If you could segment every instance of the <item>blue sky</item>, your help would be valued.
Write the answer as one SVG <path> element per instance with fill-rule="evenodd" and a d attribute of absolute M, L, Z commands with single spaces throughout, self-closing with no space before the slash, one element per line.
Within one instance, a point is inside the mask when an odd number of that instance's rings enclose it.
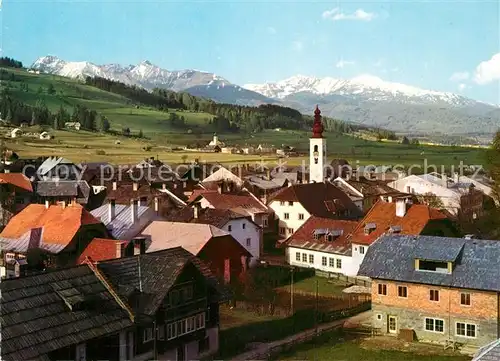
<path fill-rule="evenodd" d="M 169 70 L 191 68 L 214 72 L 237 84 L 277 81 L 297 74 L 349 78 L 362 74 L 376 75 L 383 79 L 434 90 L 450 91 L 491 103 L 500 103 L 499 85 L 500 73 L 500 2 L 431 1 L 427 2 L 407 1 L 324 2 L 302 1 L 161 1 L 101 1 L 95 0 L 77 1 L 3 0 L 1 11 L 2 55 L 14 57 L 29 65 L 38 57 L 50 54 L 71 61 L 87 60 L 98 64 L 107 63 L 134 64 L 146 59 Z"/>

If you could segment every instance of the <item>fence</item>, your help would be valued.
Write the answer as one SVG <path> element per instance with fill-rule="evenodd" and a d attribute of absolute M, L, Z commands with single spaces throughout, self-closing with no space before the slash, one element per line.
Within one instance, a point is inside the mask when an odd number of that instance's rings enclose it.
<path fill-rule="evenodd" d="M 371 280 L 366 279 L 358 277 L 347 276 L 343 274 L 316 270 L 316 275 L 320 277 L 324 277 L 338 280 L 357 285 L 366 287 L 371 288 Z"/>
<path fill-rule="evenodd" d="M 314 329 L 310 329 L 282 340 L 272 342 L 257 350 L 253 350 L 233 358 L 232 361 L 243 360 L 266 360 L 271 359 L 271 357 L 295 345 L 309 341 L 318 336 L 326 332 L 343 327 L 343 322 L 335 322 L 355 315 L 368 310 L 372 307 L 370 302 L 366 302 L 351 308 L 331 312 L 328 319 L 323 319 L 322 322 L 330 322 L 321 326 L 320 321 Z"/>

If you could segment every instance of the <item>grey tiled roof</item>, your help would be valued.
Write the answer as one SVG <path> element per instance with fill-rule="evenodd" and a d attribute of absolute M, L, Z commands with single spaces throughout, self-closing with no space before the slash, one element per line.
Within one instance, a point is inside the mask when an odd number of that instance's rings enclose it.
<path fill-rule="evenodd" d="M 487 345 L 479 349 L 475 355 L 472 361 L 499 361 L 500 359 L 500 339 L 494 341 Z"/>
<path fill-rule="evenodd" d="M 49 180 L 37 182 L 36 187 L 36 194 L 41 197 L 76 197 L 79 203 L 87 203 L 90 193 L 90 187 L 86 181 L 74 181 L 72 180 L 68 181 Z"/>
<path fill-rule="evenodd" d="M 358 274 L 376 279 L 383 279 L 451 287 L 484 290 L 500 292 L 500 269 L 497 264 L 500 257 L 500 241 L 437 237 L 431 236 L 387 235 L 381 237 L 370 246 L 360 267 Z M 425 256 L 429 258 L 441 258 L 444 262 L 456 256 L 454 268 L 451 274 L 415 270 L 415 259 Z"/>

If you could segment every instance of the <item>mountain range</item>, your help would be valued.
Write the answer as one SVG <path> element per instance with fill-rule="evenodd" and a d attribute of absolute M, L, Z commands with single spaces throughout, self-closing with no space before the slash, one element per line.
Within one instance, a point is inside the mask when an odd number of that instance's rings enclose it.
<path fill-rule="evenodd" d="M 129 85 L 136 85 L 146 89 L 161 88 L 177 91 L 184 91 L 196 96 L 206 97 L 218 102 L 253 106 L 266 103 L 277 104 L 294 108 L 309 115 L 318 103 L 323 115 L 369 126 L 381 127 L 405 134 L 433 134 L 477 136 L 492 135 L 500 126 L 500 107 L 477 101 L 454 93 L 426 90 L 403 84 L 388 82 L 372 75 L 363 75 L 350 79 L 320 78 L 298 75 L 274 83 L 237 85 L 216 74 L 197 70 L 188 70 L 170 71 L 159 67 L 146 60 L 136 65 L 123 66 L 118 64 L 96 65 L 90 62 L 69 62 L 53 56 L 44 56 L 35 61 L 31 67 L 42 72 L 75 78 L 93 77 L 97 76 L 122 82 Z"/>

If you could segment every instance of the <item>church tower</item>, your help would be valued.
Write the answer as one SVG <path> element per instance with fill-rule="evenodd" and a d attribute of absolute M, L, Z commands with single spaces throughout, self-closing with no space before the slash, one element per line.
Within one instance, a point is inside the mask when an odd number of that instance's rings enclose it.
<path fill-rule="evenodd" d="M 326 140 L 323 136 L 324 128 L 321 119 L 321 112 L 317 105 L 314 114 L 314 121 L 312 130 L 313 134 L 310 140 L 310 160 L 309 171 L 310 183 L 317 182 L 324 182 L 325 178 L 326 154 Z"/>

